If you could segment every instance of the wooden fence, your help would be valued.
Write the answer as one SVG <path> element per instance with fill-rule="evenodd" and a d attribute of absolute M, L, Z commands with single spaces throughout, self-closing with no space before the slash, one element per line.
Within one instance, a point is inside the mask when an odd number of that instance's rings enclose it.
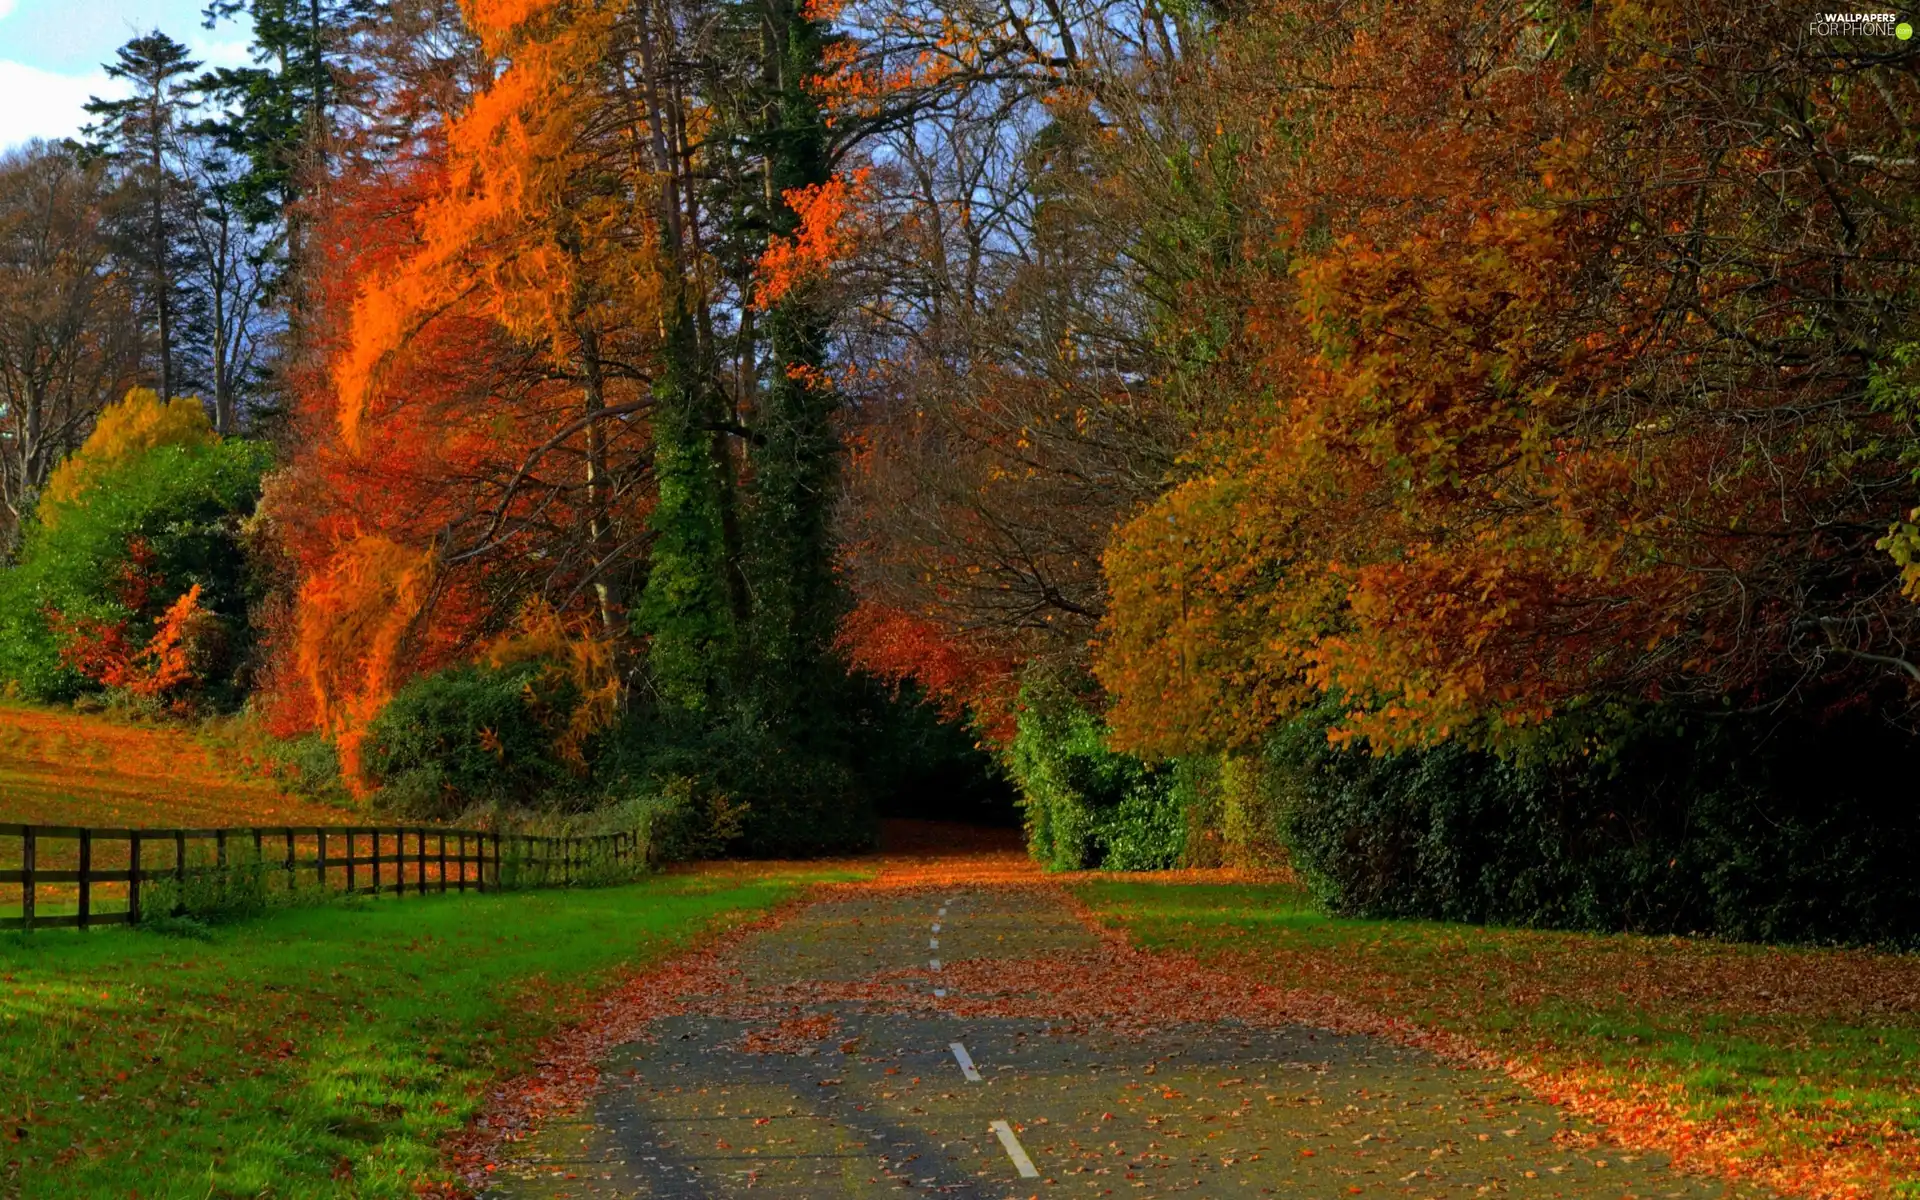
<path fill-rule="evenodd" d="M 207 829 L 142 829 L 0 824 L 0 914 L 10 885 L 18 885 L 18 915 L 0 917 L 0 930 L 136 923 L 149 913 L 156 891 L 164 893 L 175 912 L 191 886 L 222 885 L 243 878 L 265 894 L 277 888 L 287 896 L 308 889 L 323 893 L 397 896 L 571 885 L 637 869 L 643 853 L 633 833 L 554 838 L 472 830 L 388 826 L 262 827 Z"/>

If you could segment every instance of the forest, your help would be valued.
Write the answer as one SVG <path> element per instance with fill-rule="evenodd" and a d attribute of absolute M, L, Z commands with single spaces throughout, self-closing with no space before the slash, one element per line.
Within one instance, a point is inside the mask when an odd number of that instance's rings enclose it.
<path fill-rule="evenodd" d="M 882 815 L 1018 821 L 1032 857 L 1054 871 L 1286 866 L 1326 913 L 1793 942 L 1920 946 L 1920 816 L 1906 790 L 1920 725 L 1920 55 L 1907 24 L 1829 27 L 1789 7 L 1710 0 L 1529 0 L 211 0 L 205 17 L 246 31 L 253 65 L 210 69 L 158 28 L 126 41 L 84 134 L 0 157 L 0 687 L 8 701 L 222 730 L 293 787 L 395 821 L 644 829 L 658 859 L 838 855 L 872 846 Z"/>

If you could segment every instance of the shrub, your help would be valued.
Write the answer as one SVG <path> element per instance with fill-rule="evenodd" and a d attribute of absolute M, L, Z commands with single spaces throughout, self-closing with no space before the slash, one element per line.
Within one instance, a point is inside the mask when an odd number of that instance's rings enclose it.
<path fill-rule="evenodd" d="M 555 754 L 553 735 L 542 718 L 553 704 L 565 705 L 565 697 L 547 696 L 539 704 L 529 703 L 529 687 L 549 676 L 535 660 L 497 668 L 475 665 L 457 667 L 416 679 L 400 690 L 371 721 L 361 753 L 368 781 L 378 787 L 381 806 L 409 817 L 447 817 L 474 803 L 521 804 L 542 800 L 555 790 L 580 786 Z"/>
<path fill-rule="evenodd" d="M 210 924 L 252 918 L 273 909 L 327 900 L 331 894 L 311 881 L 306 873 L 289 874 L 279 863 L 263 857 L 248 840 L 240 837 L 229 842 L 223 865 L 214 847 L 196 840 L 189 848 L 184 879 L 163 874 L 142 885 L 142 925 L 160 932 L 193 934 Z"/>
<path fill-rule="evenodd" d="M 1155 768 L 1134 757 L 1107 749 L 1105 728 L 1069 690 L 1055 681 L 1036 679 L 1023 687 L 1016 734 L 1008 754 L 1009 769 L 1019 789 L 1031 854 L 1052 870 L 1095 869 L 1140 870 L 1168 868 L 1181 862 L 1188 823 L 1173 770 Z"/>
<path fill-rule="evenodd" d="M 1269 747 L 1268 765 L 1281 782 L 1280 825 L 1296 866 L 1328 909 L 1347 914 L 1654 933 L 1699 933 L 1746 940 L 1920 944 L 1920 818 L 1892 765 L 1912 760 L 1915 740 L 1865 714 L 1823 721 L 1750 715 L 1683 715 L 1656 709 L 1639 713 L 1598 739 L 1566 736 L 1567 751 L 1509 760 L 1457 745 L 1380 757 L 1328 747 L 1321 722 L 1303 719 L 1283 731 Z"/>
<path fill-rule="evenodd" d="M 707 789 L 699 779 L 678 775 L 663 781 L 658 791 L 643 802 L 640 823 L 648 861 L 658 863 L 716 858 L 739 841 L 745 830 L 746 806 Z"/>
<path fill-rule="evenodd" d="M 886 773 L 867 769 L 875 746 L 866 742 L 861 725 L 848 719 L 852 697 L 817 693 L 815 713 L 790 715 L 784 706 L 763 704 L 750 695 L 715 698 L 703 712 L 635 706 L 601 742 L 593 764 L 595 784 L 603 794 L 659 798 L 685 783 L 697 797 L 721 797 L 740 814 L 737 832 L 729 837 L 725 851 L 759 857 L 815 856 L 865 851 L 878 842 L 876 784 Z M 821 688 L 855 686 L 848 680 L 823 681 Z"/>
<path fill-rule="evenodd" d="M 236 674 L 245 657 L 255 586 L 240 545 L 240 524 L 256 503 L 270 456 L 264 445 L 214 437 L 194 401 L 162 407 L 150 393 L 136 393 L 104 414 L 97 432 L 57 473 L 28 528 L 15 566 L 0 573 L 0 683 L 36 701 L 69 699 L 118 679 L 120 686 L 149 681 L 156 693 L 187 694 L 225 707 L 239 698 Z M 161 414 L 145 425 L 136 419 L 150 407 Z"/>

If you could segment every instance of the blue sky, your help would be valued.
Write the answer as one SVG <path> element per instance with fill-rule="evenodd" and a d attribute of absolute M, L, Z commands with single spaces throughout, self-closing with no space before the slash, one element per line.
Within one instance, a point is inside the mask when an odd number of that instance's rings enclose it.
<path fill-rule="evenodd" d="M 81 107 L 90 95 L 119 95 L 100 68 L 127 39 L 156 27 L 190 46 L 195 56 L 210 65 L 238 65 L 246 60 L 244 27 L 230 23 L 211 31 L 202 28 L 203 0 L 0 0 L 0 151 L 36 137 L 55 138 L 75 134 L 86 117 Z"/>

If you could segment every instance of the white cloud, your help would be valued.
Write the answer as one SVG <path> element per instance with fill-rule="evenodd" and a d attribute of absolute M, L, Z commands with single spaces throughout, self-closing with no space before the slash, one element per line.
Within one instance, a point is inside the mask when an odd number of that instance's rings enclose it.
<path fill-rule="evenodd" d="M 196 30 L 197 37 L 185 38 L 193 57 L 208 68 L 245 66 L 251 62 L 251 42 L 245 37 L 217 39 L 212 36 L 212 31 Z M 9 0 L 0 0 L 1 5 Z"/>
<path fill-rule="evenodd" d="M 36 137 L 50 139 L 77 135 L 88 119 L 83 106 L 92 95 L 119 95 L 119 86 L 98 69 L 79 75 L 61 74 L 14 61 L 0 60 L 0 149 L 9 149 Z M 1 13 L 12 0 L 0 0 Z"/>

